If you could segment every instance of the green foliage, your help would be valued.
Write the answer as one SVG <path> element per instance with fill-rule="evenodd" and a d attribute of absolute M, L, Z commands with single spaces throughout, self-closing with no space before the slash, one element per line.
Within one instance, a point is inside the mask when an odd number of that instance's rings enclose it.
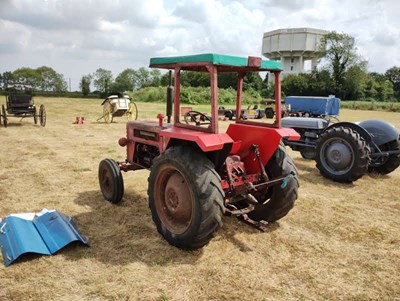
<path fill-rule="evenodd" d="M 400 99 L 400 67 L 395 66 L 387 70 L 384 75 L 385 75 L 386 79 L 390 81 L 393 85 L 394 95 L 399 101 Z"/>
<path fill-rule="evenodd" d="M 258 91 L 262 91 L 261 90 L 263 86 L 263 82 L 261 77 L 259 73 L 257 72 L 250 72 L 246 74 L 243 81 L 243 90 L 245 91 L 251 89 Z M 234 86 L 235 88 L 236 86 L 236 82 Z"/>
<path fill-rule="evenodd" d="M 181 84 L 182 86 L 191 87 L 208 87 L 210 84 L 210 77 L 209 73 L 198 72 L 188 71 L 184 71 L 182 72 L 181 73 Z"/>
<path fill-rule="evenodd" d="M 133 68 L 128 68 L 124 70 L 116 77 L 114 84 L 113 82 L 112 90 L 121 92 L 128 91 L 132 91 L 133 87 L 135 86 L 135 82 L 136 72 Z"/>
<path fill-rule="evenodd" d="M 90 87 L 92 79 L 92 77 L 89 73 L 89 75 L 82 76 L 80 83 L 80 88 L 82 92 L 83 95 L 86 96 L 90 93 Z"/>
<path fill-rule="evenodd" d="M 38 68 L 37 67 L 36 71 L 39 75 L 40 79 L 41 79 L 40 84 L 41 91 L 47 91 L 60 92 L 67 91 L 67 84 L 62 74 L 57 73 L 56 71 L 49 67 L 43 66 Z"/>
<path fill-rule="evenodd" d="M 385 111 L 396 112 L 400 112 L 400 102 L 377 102 L 373 100 L 369 100 L 371 101 L 342 101 L 341 104 L 341 108 L 344 108 L 358 110 L 374 110 Z"/>
<path fill-rule="evenodd" d="M 288 75 L 282 82 L 282 91 L 283 91 L 285 95 L 293 95 L 300 96 L 307 95 L 309 90 L 309 82 L 307 76 L 303 74 L 298 74 L 300 75 Z"/>
<path fill-rule="evenodd" d="M 15 70 L 9 78 L 16 82 L 28 84 L 32 85 L 33 89 L 36 90 L 46 91 L 53 92 L 63 92 L 67 91 L 67 84 L 62 74 L 58 73 L 50 67 L 43 66 L 35 69 L 25 67 Z"/>
<path fill-rule="evenodd" d="M 14 81 L 13 74 L 12 72 L 8 71 L 7 71 L 2 74 L 0 74 L 0 86 L 4 86 L 8 83 L 12 83 Z"/>
<path fill-rule="evenodd" d="M 167 91 L 166 87 L 145 87 L 141 89 L 133 92 L 128 92 L 127 94 L 131 96 L 133 100 L 133 101 L 142 102 L 166 102 L 166 95 Z"/>
<path fill-rule="evenodd" d="M 93 82 L 96 89 L 105 95 L 110 91 L 110 88 L 113 82 L 113 78 L 111 70 L 107 70 L 99 67 L 93 75 Z"/>
<path fill-rule="evenodd" d="M 331 72 L 333 81 L 333 92 L 341 98 L 345 98 L 344 89 L 346 72 L 350 67 L 354 65 L 359 61 L 359 57 L 356 51 L 355 43 L 355 39 L 351 36 L 347 34 L 343 33 L 338 33 L 333 31 L 323 36 L 321 40 L 321 50 L 323 51 L 325 58 L 328 62 L 328 68 Z"/>
<path fill-rule="evenodd" d="M 181 102 L 187 104 L 209 104 L 211 99 L 210 87 L 181 87 Z M 143 102 L 166 102 L 166 87 L 145 87 L 141 89 L 133 92 L 128 93 L 134 101 Z M 219 104 L 234 104 L 236 101 L 236 90 L 230 88 L 225 89 L 218 89 L 218 98 Z M 249 104 L 257 104 L 261 103 L 263 99 L 258 92 L 253 89 L 249 89 L 243 93 L 243 102 Z"/>

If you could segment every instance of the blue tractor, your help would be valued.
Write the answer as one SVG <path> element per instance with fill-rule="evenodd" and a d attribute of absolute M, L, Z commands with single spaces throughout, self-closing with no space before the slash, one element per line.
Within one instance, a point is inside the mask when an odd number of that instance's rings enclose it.
<path fill-rule="evenodd" d="M 382 120 L 368 120 L 356 123 L 346 122 L 341 122 L 337 119 L 340 107 L 340 99 L 333 96 L 329 97 L 287 97 L 285 101 L 291 105 L 291 117 L 282 118 L 282 127 L 295 129 L 301 136 L 300 140 L 296 141 L 283 140 L 284 144 L 301 153 L 302 157 L 306 159 L 312 159 L 316 161 L 316 166 L 322 175 L 337 182 L 350 183 L 360 178 L 367 172 L 375 172 L 381 174 L 389 174 L 400 166 L 400 138 L 399 131 L 391 124 Z"/>

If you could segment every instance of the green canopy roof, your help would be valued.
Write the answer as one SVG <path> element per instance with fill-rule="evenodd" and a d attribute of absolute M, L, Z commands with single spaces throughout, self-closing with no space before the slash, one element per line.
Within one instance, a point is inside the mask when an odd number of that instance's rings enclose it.
<path fill-rule="evenodd" d="M 248 67 L 248 58 L 227 55 L 217 54 L 199 54 L 195 55 L 183 56 L 170 57 L 166 57 L 150 58 L 150 67 L 166 68 L 170 69 L 173 65 L 181 63 L 211 63 L 214 65 L 220 65 L 230 67 Z M 282 70 L 282 66 L 281 62 L 272 60 L 262 60 L 260 68 L 255 68 L 261 70 Z"/>

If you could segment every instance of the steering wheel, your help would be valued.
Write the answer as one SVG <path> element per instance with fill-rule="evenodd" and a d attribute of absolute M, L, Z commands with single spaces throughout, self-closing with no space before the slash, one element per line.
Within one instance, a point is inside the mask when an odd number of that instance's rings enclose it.
<path fill-rule="evenodd" d="M 197 126 L 206 125 L 210 125 L 211 123 L 211 118 L 208 116 L 200 112 L 196 111 L 189 111 L 185 113 L 184 117 L 184 121 L 188 124 L 194 123 Z"/>

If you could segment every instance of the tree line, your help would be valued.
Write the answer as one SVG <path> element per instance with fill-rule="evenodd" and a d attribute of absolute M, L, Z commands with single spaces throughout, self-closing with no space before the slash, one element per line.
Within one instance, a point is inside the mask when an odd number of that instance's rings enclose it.
<path fill-rule="evenodd" d="M 368 63 L 357 52 L 355 40 L 352 36 L 344 33 L 332 32 L 323 36 L 321 46 L 322 59 L 316 68 L 307 73 L 296 75 L 288 75 L 282 79 L 282 90 L 283 96 L 289 95 L 308 96 L 325 96 L 333 94 L 344 100 L 355 100 L 400 101 L 400 67 L 394 66 L 383 73 L 367 72 Z M 81 77 L 79 85 L 80 92 L 85 96 L 95 93 L 102 96 L 117 92 L 130 92 L 149 87 L 167 86 L 169 81 L 168 73 L 162 74 L 158 69 L 147 69 L 142 67 L 138 69 L 129 68 L 125 69 L 114 78 L 111 71 L 100 67 L 94 72 Z M 69 87 L 63 75 L 58 73 L 50 67 L 43 66 L 35 69 L 25 67 L 0 74 L 0 87 L 12 82 L 30 83 L 35 91 L 66 93 Z M 273 98 L 274 89 L 273 84 L 268 79 L 268 74 L 263 78 L 257 73 L 249 73 L 245 76 L 243 88 L 247 93 L 258 98 Z M 210 82 L 208 73 L 183 72 L 181 78 L 182 85 L 188 87 L 208 87 Z M 218 74 L 218 83 L 220 89 L 236 89 L 236 78 L 235 74 Z"/>

